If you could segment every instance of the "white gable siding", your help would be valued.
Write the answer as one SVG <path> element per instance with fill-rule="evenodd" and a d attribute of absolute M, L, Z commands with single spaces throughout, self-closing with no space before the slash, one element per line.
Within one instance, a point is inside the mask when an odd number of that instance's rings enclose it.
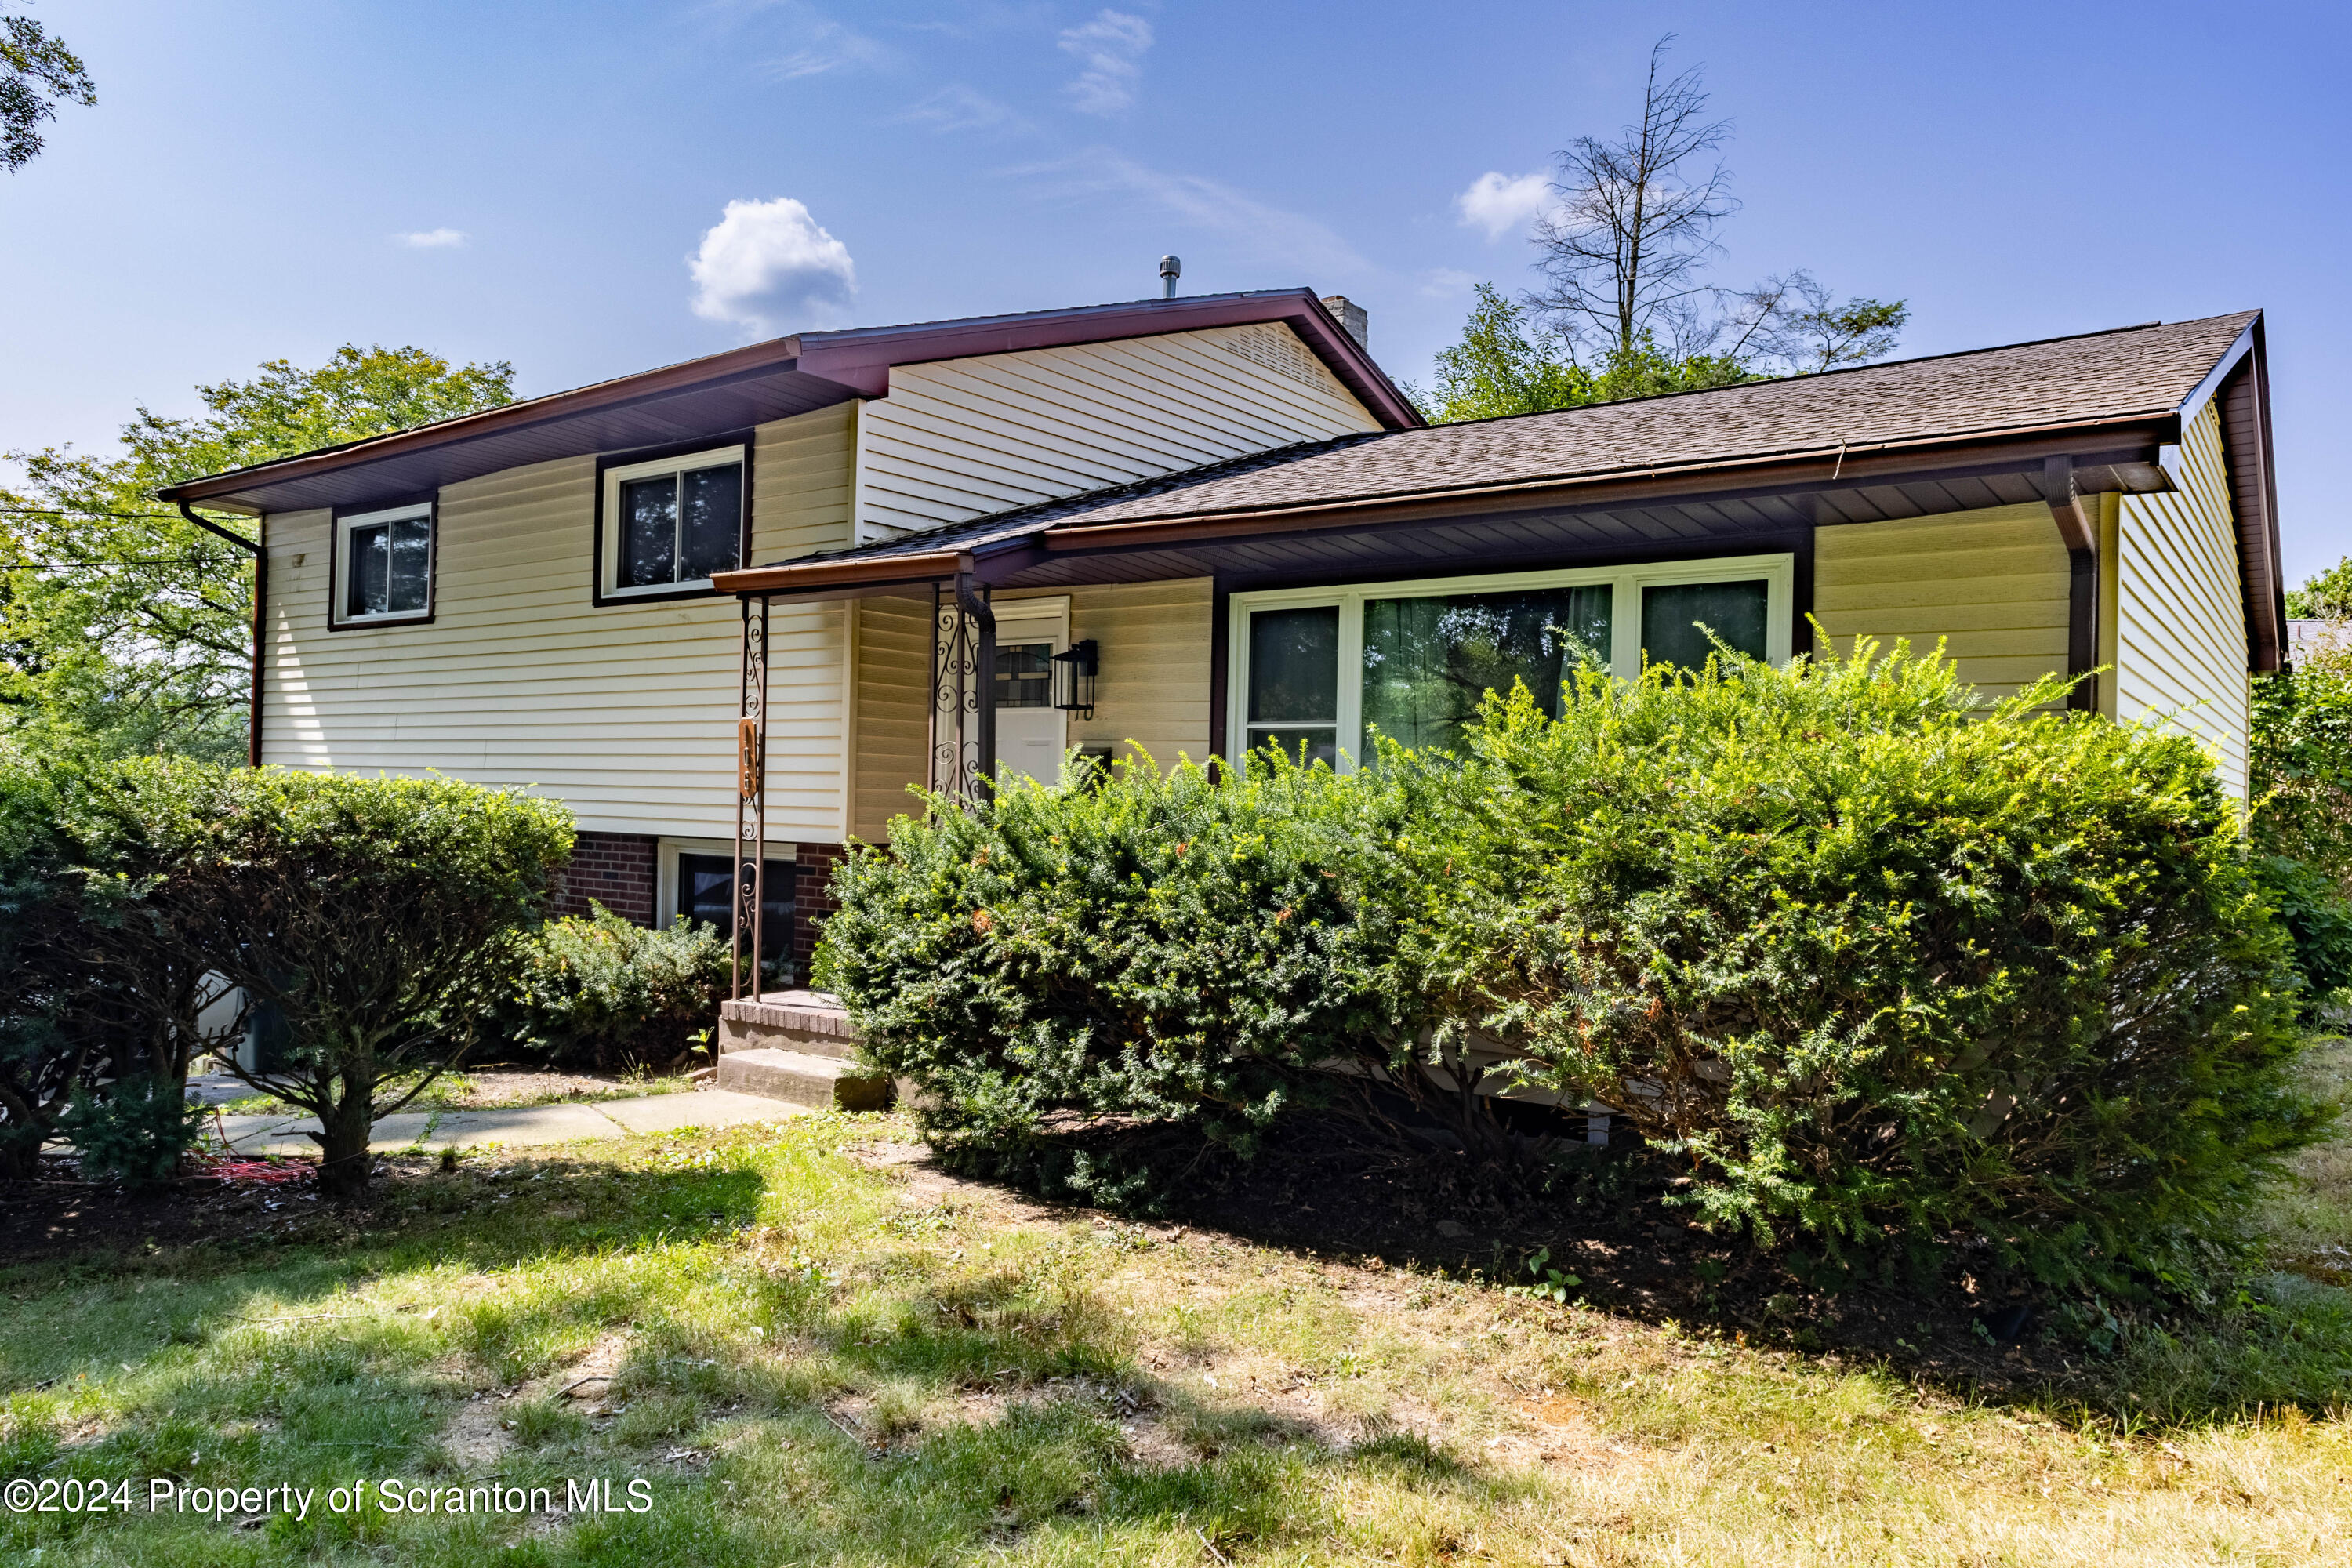
<path fill-rule="evenodd" d="M 888 397 L 865 404 L 860 416 L 857 504 L 861 542 L 881 539 L 1301 441 L 1380 428 L 1379 423 L 1284 324 L 1212 329 L 1070 348 L 1015 352 L 892 369 Z"/>
<path fill-rule="evenodd" d="M 2116 531 L 2114 641 L 2116 719 L 2160 722 L 2196 734 L 2213 752 L 2223 786 L 2242 799 L 2246 795 L 2246 746 L 2250 721 L 2245 626 L 2231 503 L 2228 494 L 2218 398 L 2210 401 L 2184 432 L 2178 492 L 2123 497 Z"/>
<path fill-rule="evenodd" d="M 270 572 L 263 727 L 266 762 L 310 769 L 418 774 L 431 769 L 479 783 L 529 784 L 572 805 L 583 830 L 730 835 L 740 609 L 732 598 L 597 608 L 590 600 L 594 459 L 583 457 L 517 468 L 446 488 L 441 494 L 435 620 L 430 625 L 331 632 L 327 628 L 328 513 L 278 513 L 266 521 Z M 778 839 L 839 840 L 844 806 L 842 605 L 775 606 L 771 635 L 770 834 Z M 837 407 L 760 427 L 753 452 L 753 559 L 769 561 L 847 542 L 850 412 Z"/>

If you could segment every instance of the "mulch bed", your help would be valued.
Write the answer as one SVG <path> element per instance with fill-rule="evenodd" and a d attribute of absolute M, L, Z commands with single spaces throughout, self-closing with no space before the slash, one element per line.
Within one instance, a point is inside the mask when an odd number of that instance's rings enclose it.
<path fill-rule="evenodd" d="M 80 1181 L 70 1158 L 45 1158 L 40 1180 L 0 1184 L 0 1263 L 16 1263 L 99 1250 L 125 1255 L 232 1239 L 257 1239 L 308 1228 L 324 1208 L 315 1190 L 315 1163 L 306 1160 L 217 1160 L 166 1185 L 140 1192 Z"/>

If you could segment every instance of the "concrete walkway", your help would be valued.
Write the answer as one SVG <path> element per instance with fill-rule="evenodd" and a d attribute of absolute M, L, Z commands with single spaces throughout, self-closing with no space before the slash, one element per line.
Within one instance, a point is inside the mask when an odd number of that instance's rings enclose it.
<path fill-rule="evenodd" d="M 529 1146 L 664 1132 L 684 1127 L 719 1128 L 809 1115 L 804 1107 L 773 1099 L 712 1089 L 590 1103 L 556 1104 L 504 1110 L 402 1112 L 377 1121 L 371 1148 L 381 1152 L 417 1147 L 429 1151 L 490 1144 Z M 233 1115 L 217 1119 L 237 1154 L 316 1154 L 319 1146 L 305 1134 L 319 1125 L 309 1116 Z"/>

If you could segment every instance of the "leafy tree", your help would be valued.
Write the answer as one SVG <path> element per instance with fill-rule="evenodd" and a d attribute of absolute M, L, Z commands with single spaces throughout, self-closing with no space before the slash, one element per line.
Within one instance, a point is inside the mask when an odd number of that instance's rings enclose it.
<path fill-rule="evenodd" d="M 2352 557 L 2348 557 L 2315 574 L 2285 595 L 2287 612 L 2291 617 L 2307 619 L 2352 620 Z"/>
<path fill-rule="evenodd" d="M 1855 298 L 1840 302 L 1808 271 L 1802 268 L 1769 279 L 1744 296 L 1743 310 L 1760 321 L 1759 330 L 1748 337 L 1758 360 L 1778 373 L 1798 374 L 1820 373 L 1883 357 L 1894 350 L 1910 312 L 1906 301 Z"/>
<path fill-rule="evenodd" d="M 31 17 L 20 15 L 0 16 L 0 168 L 13 174 L 29 163 L 46 145 L 39 126 L 54 118 L 56 102 L 95 106 L 95 89 L 82 61 Z"/>
<path fill-rule="evenodd" d="M 255 378 L 198 386 L 206 415 L 173 419 L 141 407 L 111 457 L 56 448 L 7 453 L 26 477 L 21 490 L 0 489 L 0 722 L 41 751 L 82 744 L 112 753 L 163 750 L 227 761 L 242 754 L 244 710 L 250 681 L 252 565 L 248 552 L 152 500 L 156 487 L 490 407 L 510 400 L 513 367 L 505 362 L 456 364 L 421 349 L 344 346 L 316 369 L 270 361 Z M 250 521 L 215 513 L 212 521 L 249 536 Z"/>
<path fill-rule="evenodd" d="M 1437 424 L 1550 410 L 1728 384 L 1753 378 L 1745 365 L 1728 355 L 1700 353 L 1675 358 L 1660 348 L 1646 331 L 1637 333 L 1630 348 L 1608 347 L 1597 359 L 1597 371 L 1579 362 L 1575 342 L 1564 333 L 1538 321 L 1533 306 L 1507 299 L 1491 283 L 1481 283 L 1461 341 L 1436 355 L 1433 391 L 1412 390 L 1425 416 Z"/>
<path fill-rule="evenodd" d="M 1436 355 L 1433 395 L 1412 389 L 1426 417 L 1444 423 L 1579 406 L 1593 402 L 1591 375 L 1578 364 L 1565 335 L 1530 321 L 1530 308 L 1505 298 L 1491 282 L 1475 285 L 1476 299 L 1460 341 Z"/>

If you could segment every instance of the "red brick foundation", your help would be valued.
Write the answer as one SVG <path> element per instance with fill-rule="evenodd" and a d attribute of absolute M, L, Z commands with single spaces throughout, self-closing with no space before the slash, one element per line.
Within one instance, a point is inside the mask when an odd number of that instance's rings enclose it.
<path fill-rule="evenodd" d="M 824 919 L 837 910 L 829 889 L 835 867 L 844 857 L 842 846 L 801 842 L 797 847 L 795 879 L 795 916 L 793 939 L 794 971 L 803 985 L 809 984 L 809 968 Z"/>
<path fill-rule="evenodd" d="M 624 918 L 641 925 L 652 925 L 657 881 L 656 855 L 657 838 L 653 835 L 579 832 L 572 861 L 553 878 L 551 906 L 557 915 L 588 915 L 592 900 Z"/>

